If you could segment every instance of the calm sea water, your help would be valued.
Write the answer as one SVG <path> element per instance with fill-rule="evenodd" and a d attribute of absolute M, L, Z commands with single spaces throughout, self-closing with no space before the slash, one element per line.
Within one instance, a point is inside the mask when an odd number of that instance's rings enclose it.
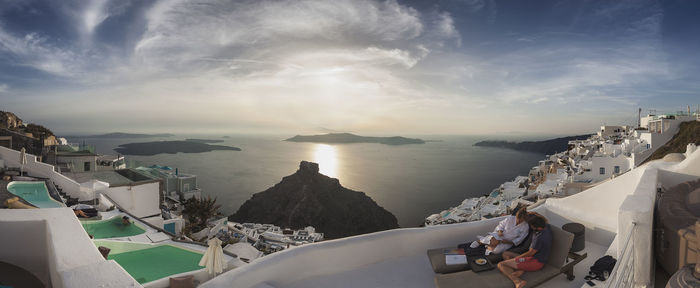
<path fill-rule="evenodd" d="M 126 143 L 193 138 L 220 139 L 226 142 L 213 144 L 239 147 L 243 151 L 215 151 L 204 153 L 161 154 L 152 156 L 126 156 L 135 164 L 148 166 L 154 164 L 176 167 L 183 173 L 198 175 L 198 184 L 205 194 L 216 197 L 223 213 L 227 215 L 236 211 L 252 194 L 263 191 L 281 181 L 282 177 L 292 174 L 297 170 L 300 160 L 318 162 L 322 173 L 338 179 L 344 187 L 365 193 L 398 218 L 401 227 L 419 226 L 427 216 L 457 205 L 466 198 L 487 194 L 494 188 L 518 175 L 524 175 L 545 155 L 494 148 L 476 147 L 472 144 L 489 137 L 463 136 L 428 136 L 421 139 L 438 139 L 442 141 L 416 145 L 391 146 L 379 144 L 342 144 L 332 145 L 281 141 L 289 136 L 233 135 L 225 139 L 220 136 L 178 136 L 166 138 L 127 139 L 106 139 L 72 138 L 71 142 L 95 145 L 98 153 L 115 154 L 113 149 L 122 144 Z"/>

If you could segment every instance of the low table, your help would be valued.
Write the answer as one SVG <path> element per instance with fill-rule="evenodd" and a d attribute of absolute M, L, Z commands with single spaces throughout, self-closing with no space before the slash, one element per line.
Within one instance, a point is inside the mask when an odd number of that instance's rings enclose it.
<path fill-rule="evenodd" d="M 468 257 L 468 263 L 472 271 L 477 273 L 494 269 L 495 267 L 488 258 L 484 257 L 485 256 L 482 256 L 478 257 Z M 488 262 L 487 263 L 482 265 L 477 264 L 474 262 L 478 259 L 484 259 Z"/>
<path fill-rule="evenodd" d="M 436 249 L 431 249 L 427 251 L 427 255 L 432 267 L 434 272 L 442 274 L 452 273 L 466 270 L 470 270 L 474 267 L 478 266 L 477 271 L 484 271 L 493 269 L 494 267 L 493 263 L 498 262 L 501 258 L 494 259 L 494 254 L 487 256 L 486 255 L 480 256 L 467 256 L 468 260 L 467 263 L 461 264 L 447 265 L 445 259 L 445 254 L 449 251 L 456 249 L 454 248 L 440 248 Z M 470 264 L 470 260 L 474 260 L 480 258 L 486 258 L 489 263 L 484 265 Z"/>

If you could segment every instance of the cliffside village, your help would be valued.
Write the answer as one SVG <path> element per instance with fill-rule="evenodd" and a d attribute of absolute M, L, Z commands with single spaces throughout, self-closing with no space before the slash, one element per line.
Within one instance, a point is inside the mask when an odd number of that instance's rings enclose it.
<path fill-rule="evenodd" d="M 438 225 L 482 220 L 508 214 L 520 204 L 530 205 L 542 199 L 552 197 L 566 197 L 580 192 L 621 175 L 640 165 L 653 153 L 669 141 L 679 130 L 680 123 L 699 119 L 698 113 L 688 111 L 670 114 L 640 116 L 638 126 L 601 126 L 599 131 L 588 139 L 569 141 L 567 150 L 552 155 L 548 155 L 529 171 L 527 176 L 518 176 L 513 180 L 502 184 L 484 196 L 466 199 L 459 205 L 429 216 L 425 221 L 425 225 Z"/>
<path fill-rule="evenodd" d="M 206 226 L 198 231 L 185 230 L 189 223 L 183 214 L 184 202 L 191 198 L 201 199 L 202 191 L 198 185 L 196 175 L 182 173 L 177 169 L 156 164 L 146 167 L 127 167 L 125 155 L 103 155 L 96 153 L 93 146 L 70 143 L 64 138 L 58 138 L 49 130 L 39 125 L 27 124 L 11 112 L 0 112 L 0 170 L 5 177 L 4 181 L 15 180 L 44 180 L 50 196 L 62 205 L 78 209 L 105 212 L 120 210 L 142 225 L 154 228 L 161 237 L 125 237 L 120 240 L 152 243 L 170 238 L 203 243 L 216 236 L 224 243 L 224 250 L 234 255 L 246 255 L 245 262 L 270 253 L 305 244 L 324 240 L 323 233 L 317 233 L 313 227 L 294 230 L 269 224 L 228 222 L 226 217 L 207 219 Z M 23 154 L 26 163 L 15 163 Z M 99 220 L 101 213 L 89 220 Z"/>

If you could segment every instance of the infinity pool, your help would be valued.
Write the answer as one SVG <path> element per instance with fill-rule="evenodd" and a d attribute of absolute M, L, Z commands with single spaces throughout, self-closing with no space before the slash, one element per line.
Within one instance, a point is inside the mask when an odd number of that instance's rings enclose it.
<path fill-rule="evenodd" d="M 55 200 L 49 196 L 48 189 L 43 181 L 14 181 L 7 184 L 7 189 L 9 192 L 22 198 L 34 206 L 41 208 L 50 208 L 65 207 L 65 205 Z"/>
<path fill-rule="evenodd" d="M 158 245 L 128 242 L 108 241 L 102 241 L 98 240 L 94 242 L 96 246 L 104 246 L 111 250 L 107 258 L 114 260 L 120 265 L 135 279 L 142 284 L 173 275 L 198 270 L 205 267 L 197 265 L 204 254 L 171 245 L 164 244 Z"/>
<path fill-rule="evenodd" d="M 96 239 L 100 239 L 132 236 L 142 234 L 146 232 L 145 229 L 141 228 L 138 224 L 132 223 L 128 225 L 124 225 L 122 222 L 121 216 L 116 216 L 109 219 L 94 221 L 81 221 L 81 223 L 86 232 L 91 235 Z"/>

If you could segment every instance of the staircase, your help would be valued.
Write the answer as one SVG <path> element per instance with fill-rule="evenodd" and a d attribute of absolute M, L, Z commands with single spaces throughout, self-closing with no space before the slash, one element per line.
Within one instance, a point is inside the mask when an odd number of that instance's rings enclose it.
<path fill-rule="evenodd" d="M 59 194 L 64 200 L 64 202 L 66 205 L 67 206 L 71 206 L 77 204 L 78 204 L 78 198 L 74 198 L 69 196 L 67 193 L 63 192 L 60 186 L 55 186 L 55 187 Z"/>

